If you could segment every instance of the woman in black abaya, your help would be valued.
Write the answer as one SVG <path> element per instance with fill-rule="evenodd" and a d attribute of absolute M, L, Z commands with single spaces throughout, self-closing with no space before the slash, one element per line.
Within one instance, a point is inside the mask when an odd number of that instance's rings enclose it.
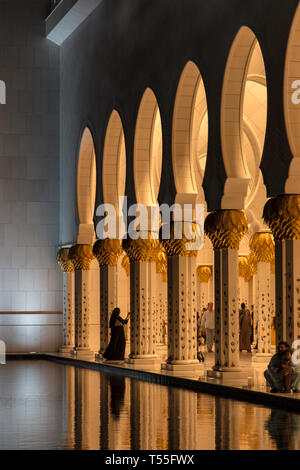
<path fill-rule="evenodd" d="M 125 320 L 120 315 L 120 308 L 115 308 L 112 313 L 110 319 L 109 326 L 111 330 L 111 337 L 110 342 L 105 351 L 103 357 L 108 360 L 124 360 L 125 346 L 125 338 L 124 327 L 123 325 L 128 323 L 128 319 L 130 314 L 129 312 Z"/>

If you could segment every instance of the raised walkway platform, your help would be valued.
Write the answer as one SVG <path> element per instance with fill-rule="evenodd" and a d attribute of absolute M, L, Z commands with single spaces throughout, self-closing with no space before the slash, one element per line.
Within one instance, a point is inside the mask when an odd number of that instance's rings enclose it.
<path fill-rule="evenodd" d="M 209 377 L 209 373 L 214 363 L 214 353 L 206 354 L 205 361 L 202 365 L 201 370 L 194 375 L 186 377 L 182 374 L 172 372 L 164 370 L 143 370 L 142 367 L 136 368 L 122 361 L 112 361 L 102 362 L 98 360 L 88 360 L 78 359 L 65 354 L 57 353 L 45 353 L 41 354 L 7 354 L 7 360 L 18 359 L 42 359 L 54 361 L 66 365 L 72 365 L 89 369 L 112 375 L 119 375 L 142 381 L 146 381 L 168 386 L 174 386 L 189 389 L 194 391 L 216 395 L 241 401 L 245 401 L 262 405 L 300 412 L 300 394 L 290 394 L 270 393 L 267 388 L 263 373 L 267 366 L 269 359 L 262 359 L 258 362 L 255 361 L 255 355 L 247 353 L 241 353 L 240 360 L 241 372 L 236 373 L 236 376 L 223 374 L 223 378 L 215 378 Z"/>

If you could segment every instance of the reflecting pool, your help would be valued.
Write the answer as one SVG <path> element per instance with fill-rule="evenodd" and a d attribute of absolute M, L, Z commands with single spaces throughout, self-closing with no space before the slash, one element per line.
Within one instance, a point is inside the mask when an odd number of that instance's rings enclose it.
<path fill-rule="evenodd" d="M 100 373 L 95 371 L 67 366 L 48 361 L 36 360 L 28 361 L 11 361 L 0 367 L 0 449 L 62 449 L 145 450 L 253 450 L 300 449 L 300 415 L 246 403 L 220 398 L 205 394 Z"/>

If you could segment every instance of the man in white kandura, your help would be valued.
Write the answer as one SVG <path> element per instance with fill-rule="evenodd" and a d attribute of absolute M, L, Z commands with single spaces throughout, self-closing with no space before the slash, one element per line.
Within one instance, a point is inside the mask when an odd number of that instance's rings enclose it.
<path fill-rule="evenodd" d="M 214 342 L 215 324 L 215 314 L 213 308 L 213 303 L 211 302 L 209 303 L 208 304 L 208 309 L 203 315 L 201 322 L 201 327 L 205 328 L 206 338 L 207 348 L 208 352 L 212 352 L 212 347 Z"/>

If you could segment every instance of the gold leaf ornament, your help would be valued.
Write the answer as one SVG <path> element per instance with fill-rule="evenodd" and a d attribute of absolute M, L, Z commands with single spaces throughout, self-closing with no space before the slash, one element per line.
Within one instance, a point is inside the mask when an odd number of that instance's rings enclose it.
<path fill-rule="evenodd" d="M 239 248 L 240 242 L 244 236 L 248 231 L 248 224 L 244 212 L 237 210 L 222 210 L 211 213 L 207 216 L 204 227 L 205 233 L 210 239 L 215 250 L 222 249 L 233 249 L 238 250 Z"/>

